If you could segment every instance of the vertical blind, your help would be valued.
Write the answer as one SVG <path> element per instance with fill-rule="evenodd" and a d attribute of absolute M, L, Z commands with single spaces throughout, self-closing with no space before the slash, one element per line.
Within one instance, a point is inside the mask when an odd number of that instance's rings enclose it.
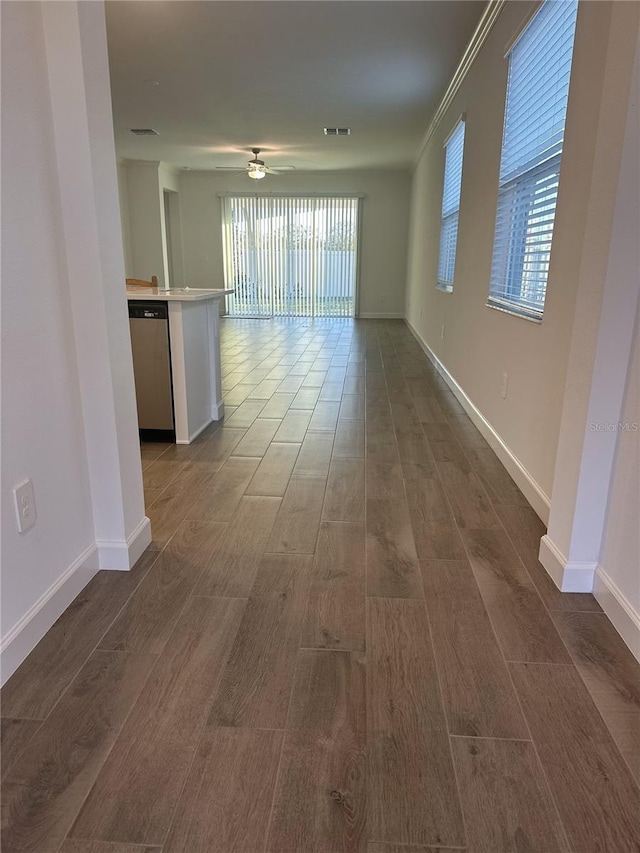
<path fill-rule="evenodd" d="M 438 284 L 450 289 L 454 278 L 461 190 L 465 127 L 462 119 L 456 127 L 445 144 L 445 164 L 441 222 L 438 279 Z"/>
<path fill-rule="evenodd" d="M 508 81 L 493 254 L 488 304 L 536 319 L 541 318 L 545 300 L 560 171 L 578 0 L 546 0 L 510 51 Z"/>
<path fill-rule="evenodd" d="M 227 303 L 228 313 L 237 316 L 303 316 L 346 317 L 354 316 L 356 279 L 359 199 L 354 197 L 229 196 L 222 198 L 225 286 L 236 290 Z"/>

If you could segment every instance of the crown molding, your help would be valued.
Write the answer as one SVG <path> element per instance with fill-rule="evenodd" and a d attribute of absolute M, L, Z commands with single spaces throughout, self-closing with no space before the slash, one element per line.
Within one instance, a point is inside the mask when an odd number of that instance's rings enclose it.
<path fill-rule="evenodd" d="M 452 102 L 473 63 L 488 37 L 507 0 L 489 0 L 480 20 L 445 92 L 432 118 L 420 144 L 413 165 L 417 164 L 423 152 Z"/>

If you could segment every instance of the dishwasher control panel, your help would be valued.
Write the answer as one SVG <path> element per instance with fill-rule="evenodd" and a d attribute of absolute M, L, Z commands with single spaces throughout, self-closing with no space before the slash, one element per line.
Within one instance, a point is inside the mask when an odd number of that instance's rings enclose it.
<path fill-rule="evenodd" d="M 130 302 L 129 303 L 129 317 L 137 319 L 151 319 L 168 320 L 168 312 L 166 303 Z"/>

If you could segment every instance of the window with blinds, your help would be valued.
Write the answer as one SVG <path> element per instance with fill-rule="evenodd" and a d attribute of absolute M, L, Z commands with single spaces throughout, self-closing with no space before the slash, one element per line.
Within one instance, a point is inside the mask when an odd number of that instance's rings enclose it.
<path fill-rule="evenodd" d="M 235 293 L 226 300 L 228 313 L 235 316 L 256 317 L 284 316 L 351 317 L 355 314 L 359 198 L 355 197 L 230 196 L 222 198 L 225 287 L 234 288 Z"/>
<path fill-rule="evenodd" d="M 510 50 L 507 94 L 499 181 L 499 188 L 488 305 L 537 320 L 542 318 L 546 293 L 566 116 L 577 7 L 577 0 L 546 0 Z"/>
<path fill-rule="evenodd" d="M 465 128 L 464 120 L 460 120 L 445 144 L 445 164 L 441 220 L 438 277 L 438 288 L 452 292 L 455 268 L 462 175 Z"/>

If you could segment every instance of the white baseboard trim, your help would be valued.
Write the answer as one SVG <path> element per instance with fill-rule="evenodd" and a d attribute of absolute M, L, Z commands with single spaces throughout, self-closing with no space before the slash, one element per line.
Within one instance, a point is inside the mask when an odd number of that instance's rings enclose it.
<path fill-rule="evenodd" d="M 380 313 L 372 312 L 360 312 L 358 315 L 358 319 L 404 319 L 404 313 L 390 313 L 384 312 Z"/>
<path fill-rule="evenodd" d="M 129 537 L 127 541 L 129 552 L 129 568 L 132 568 L 150 544 L 152 540 L 151 520 L 145 515 L 139 524 Z"/>
<path fill-rule="evenodd" d="M 546 533 L 541 540 L 539 554 L 540 561 L 558 588 L 563 592 L 593 592 L 597 562 L 585 562 L 571 561 L 566 558 L 549 537 Z"/>
<path fill-rule="evenodd" d="M 4 684 L 70 604 L 100 569 L 97 547 L 94 543 L 85 550 L 42 595 L 0 641 L 0 683 Z"/>
<path fill-rule="evenodd" d="M 206 421 L 192 433 L 189 436 L 188 440 L 184 439 L 176 439 L 176 444 L 183 445 L 187 445 L 194 441 L 216 418 L 213 415 L 213 409 L 212 412 L 212 418 Z"/>
<path fill-rule="evenodd" d="M 538 558 L 558 588 L 561 589 L 564 570 L 567 560 L 545 534 L 541 539 Z"/>
<path fill-rule="evenodd" d="M 542 521 L 547 525 L 550 511 L 550 498 L 529 471 L 525 468 L 517 457 L 490 423 L 482 414 L 444 365 L 421 337 L 409 320 L 405 318 L 406 324 L 429 359 L 441 375 L 476 427 L 494 451 L 510 475 Z"/>
<path fill-rule="evenodd" d="M 613 580 L 598 563 L 595 573 L 594 587 L 593 591 L 596 598 L 607 616 L 635 657 L 640 663 L 640 614 L 631 604 Z"/>
<path fill-rule="evenodd" d="M 225 405 L 222 400 L 216 403 L 212 403 L 211 412 L 213 421 L 218 421 L 224 419 L 225 409 Z"/>
<path fill-rule="evenodd" d="M 145 516 L 125 541 L 100 541 L 96 542 L 99 558 L 99 567 L 103 570 L 113 570 L 126 571 L 130 570 L 150 543 L 152 538 L 150 520 Z"/>

